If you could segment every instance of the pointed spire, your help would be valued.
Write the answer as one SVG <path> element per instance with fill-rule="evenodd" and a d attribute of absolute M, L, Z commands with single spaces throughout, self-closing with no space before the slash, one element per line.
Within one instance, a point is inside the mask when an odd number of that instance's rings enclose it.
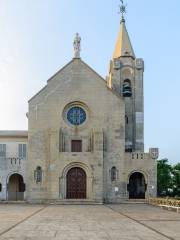
<path fill-rule="evenodd" d="M 118 58 L 124 56 L 130 56 L 134 58 L 135 58 L 135 54 L 130 40 L 129 35 L 126 28 L 124 16 L 124 13 L 126 13 L 126 8 L 123 2 L 123 0 L 121 0 L 122 4 L 120 7 L 120 13 L 122 14 L 121 19 L 120 26 L 120 30 L 118 36 L 118 37 L 115 48 L 113 56 L 113 58 Z"/>

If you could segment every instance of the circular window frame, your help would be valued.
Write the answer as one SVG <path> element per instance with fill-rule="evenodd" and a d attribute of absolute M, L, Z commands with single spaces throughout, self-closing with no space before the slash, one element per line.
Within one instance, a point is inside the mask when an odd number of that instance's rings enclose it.
<path fill-rule="evenodd" d="M 79 106 L 74 106 L 70 108 L 69 108 L 66 115 L 67 120 L 71 125 L 78 126 L 83 124 L 86 120 L 86 115 L 87 115 L 85 110 L 83 110 L 85 109 Z"/>
<path fill-rule="evenodd" d="M 69 126 L 73 128 L 80 128 L 84 127 L 87 123 L 89 119 L 89 109 L 86 104 L 82 103 L 83 102 L 75 101 L 77 102 L 72 102 L 68 104 L 64 107 L 63 114 L 63 118 L 65 123 Z M 67 117 L 68 111 L 73 107 L 79 107 L 83 109 L 86 115 L 86 119 L 85 120 L 82 124 L 76 125 L 72 124 L 68 119 Z"/>

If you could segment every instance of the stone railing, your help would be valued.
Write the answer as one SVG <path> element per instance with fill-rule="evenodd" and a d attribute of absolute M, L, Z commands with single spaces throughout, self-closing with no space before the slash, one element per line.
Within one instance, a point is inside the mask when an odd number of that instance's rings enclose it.
<path fill-rule="evenodd" d="M 175 207 L 180 207 L 180 200 L 173 198 L 148 198 L 147 201 L 147 203 L 152 204 L 150 205 L 163 206 L 163 205 Z"/>

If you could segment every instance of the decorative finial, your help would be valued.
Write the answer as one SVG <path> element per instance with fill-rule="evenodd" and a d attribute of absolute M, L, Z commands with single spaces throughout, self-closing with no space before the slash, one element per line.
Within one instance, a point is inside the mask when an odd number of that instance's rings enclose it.
<path fill-rule="evenodd" d="M 124 16 L 124 15 L 126 12 L 126 5 L 124 4 L 124 0 L 120 0 L 121 4 L 120 6 L 119 4 L 119 10 L 120 8 L 119 14 L 121 14 L 121 21 L 125 21 Z"/>
<path fill-rule="evenodd" d="M 79 34 L 80 33 L 76 33 L 75 38 L 73 43 L 74 49 L 74 58 L 80 58 L 81 44 L 81 38 Z"/>

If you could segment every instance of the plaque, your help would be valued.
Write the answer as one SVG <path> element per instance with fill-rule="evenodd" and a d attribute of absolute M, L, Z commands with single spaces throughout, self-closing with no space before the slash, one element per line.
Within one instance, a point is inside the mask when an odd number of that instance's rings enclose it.
<path fill-rule="evenodd" d="M 118 192 L 120 190 L 118 189 L 120 188 L 116 187 L 114 188 L 115 192 Z"/>

